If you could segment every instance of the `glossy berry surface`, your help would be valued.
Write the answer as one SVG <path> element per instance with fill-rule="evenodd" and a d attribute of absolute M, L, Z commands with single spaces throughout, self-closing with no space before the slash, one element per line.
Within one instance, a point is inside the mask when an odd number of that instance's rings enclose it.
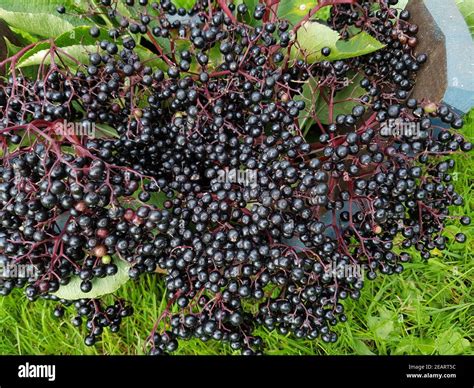
<path fill-rule="evenodd" d="M 295 60 L 299 25 L 271 17 L 264 4 L 224 6 L 219 2 L 197 1 L 192 10 L 179 9 L 169 0 L 152 3 L 143 0 L 125 2 L 140 13 L 135 19 L 121 14 L 112 1 L 101 1 L 99 12 L 110 11 L 115 27 L 91 26 L 87 38 L 101 38 L 82 64 L 71 68 L 58 61 L 42 69 L 36 79 L 26 77 L 12 65 L 11 75 L 0 82 L 0 263 L 36 264 L 36 277 L 0 284 L 0 294 L 9 295 L 14 287 L 24 288 L 28 299 L 46 298 L 63 303 L 53 313 L 60 319 L 68 308 L 75 309 L 71 324 L 86 327 L 85 345 L 94 346 L 106 328 L 115 333 L 134 308 L 121 298 L 109 303 L 93 295 L 101 281 L 117 278 L 125 271 L 131 281 L 160 272 L 165 286 L 167 307 L 150 326 L 147 344 L 151 355 L 175 352 L 180 342 L 191 338 L 219 341 L 246 355 L 263 353 L 265 344 L 255 331 L 259 328 L 302 339 L 336 342 L 336 323 L 350 321 L 344 310 L 344 298 L 359 299 L 366 280 L 401 273 L 413 250 L 426 260 L 434 249 L 444 250 L 449 239 L 464 244 L 467 235 L 446 236 L 443 229 L 452 207 L 464 205 L 451 182 L 456 164 L 450 154 L 471 151 L 472 145 L 461 135 L 462 119 L 446 105 L 410 98 L 418 73 L 430 58 L 416 49 L 418 27 L 410 22 L 410 13 L 404 10 L 395 21 L 394 1 L 359 1 L 359 7 L 337 3 L 331 8 L 328 25 L 348 40 L 348 26 L 355 26 L 385 45 L 381 50 L 359 57 L 335 60 L 335 47 L 319 47 L 317 60 L 309 60 L 302 52 Z M 336 97 L 351 79 L 359 85 L 363 95 L 351 98 L 350 108 L 339 109 Z M 54 293 L 71 282 L 84 294 L 73 300 L 60 299 Z M 303 85 L 317 83 L 312 93 L 329 97 L 324 110 L 314 104 Z M 153 59 L 140 57 L 142 41 L 154 51 Z M 63 131 L 66 122 L 76 123 L 73 134 Z M 466 215 L 459 220 L 462 226 L 471 224 Z M 433 123 L 438 119 L 447 124 L 444 128 Z M 61 5 L 56 11 L 61 15 L 67 10 Z"/>

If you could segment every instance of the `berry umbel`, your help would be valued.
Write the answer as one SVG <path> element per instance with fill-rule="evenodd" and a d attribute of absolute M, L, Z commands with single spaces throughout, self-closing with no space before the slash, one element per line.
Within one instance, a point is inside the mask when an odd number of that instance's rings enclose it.
<path fill-rule="evenodd" d="M 0 263 L 35 264 L 40 272 L 36 278 L 8 279 L 0 285 L 0 293 L 7 296 L 15 288 L 24 288 L 28 299 L 47 298 L 75 308 L 73 326 L 87 325 L 86 345 L 93 346 L 107 327 L 114 333 L 133 309 L 122 299 L 108 305 L 98 298 L 79 298 L 73 301 L 59 300 L 54 292 L 79 277 L 80 291 L 89 295 L 101 280 L 118 275 L 118 263 L 127 263 L 131 280 L 150 273 L 165 279 L 167 307 L 160 315 L 148 340 L 151 355 L 176 351 L 179 341 L 194 338 L 224 342 L 245 354 L 262 353 L 265 343 L 254 333 L 257 326 L 311 340 L 336 341 L 335 324 L 351 319 L 344 314 L 343 299 L 358 299 L 366 278 L 400 273 L 411 257 L 407 250 L 412 247 L 426 260 L 434 249 L 444 250 L 449 238 L 442 233 L 452 207 L 464 204 L 452 185 L 453 153 L 473 149 L 458 131 L 463 121 L 445 105 L 409 98 L 418 72 L 430 58 L 416 50 L 418 28 L 405 10 L 397 17 L 396 0 L 333 1 L 327 24 L 347 41 L 353 26 L 385 45 L 379 51 L 348 59 L 335 59 L 335 48 L 319 46 L 317 59 L 311 61 L 299 48 L 298 35 L 315 11 L 310 9 L 305 19 L 295 23 L 277 17 L 262 3 L 251 9 L 246 2 L 235 5 L 226 1 L 197 1 L 191 11 L 176 7 L 171 1 L 127 1 L 118 8 L 115 1 L 102 1 L 89 13 L 107 15 L 114 23 L 90 27 L 87 39 L 102 37 L 82 63 L 79 59 L 64 61 L 65 53 L 52 46 L 49 62 L 37 70 L 37 77 L 27 78 L 16 65 L 19 53 L 4 61 L 9 76 L 0 82 Z M 95 136 L 57 133 L 55 124 L 64 120 L 95 128 Z M 391 120 L 398 126 L 416 124 L 418 137 L 385 135 L 381 129 Z M 350 81 L 357 83 L 362 95 L 348 97 L 352 105 L 342 113 L 335 101 Z M 241 179 L 223 179 L 229 170 L 252 175 L 252 185 Z M 432 119 L 439 118 L 448 126 L 437 129 Z M 142 56 L 142 44 L 151 50 L 153 57 Z M 65 316 L 64 307 L 57 307 L 54 316 Z M 462 243 L 467 239 L 461 232 L 454 239 Z M 471 219 L 463 217 L 460 224 L 468 225 Z M 57 10 L 61 15 L 67 10 L 61 5 Z M 345 270 L 357 266 L 361 272 Z M 304 91 L 313 84 L 310 95 Z"/>

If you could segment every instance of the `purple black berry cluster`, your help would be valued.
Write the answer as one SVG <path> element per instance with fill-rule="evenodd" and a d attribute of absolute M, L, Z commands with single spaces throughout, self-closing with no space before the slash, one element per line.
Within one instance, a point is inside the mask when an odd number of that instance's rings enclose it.
<path fill-rule="evenodd" d="M 367 32 L 386 46 L 374 53 L 344 60 L 331 60 L 331 47 L 321 48 L 321 61 L 308 61 L 303 53 L 295 58 L 294 50 L 298 50 L 298 35 L 307 19 L 296 25 L 275 16 L 274 5 L 261 2 L 252 10 L 243 2 L 198 0 L 191 10 L 176 7 L 170 0 L 155 2 L 126 0 L 124 13 L 116 1 L 102 0 L 91 12 L 107 14 L 113 25 L 92 27 L 89 34 L 98 39 L 96 51 L 89 53 L 88 62 L 69 67 L 60 48 L 51 47 L 51 64 L 39 67 L 37 79 L 25 77 L 15 66 L 15 55 L 4 63 L 11 67 L 8 77 L 0 82 L 0 264 L 34 264 L 40 273 L 32 278 L 6 279 L 0 286 L 0 294 L 7 296 L 15 288 L 24 288 L 28 299 L 46 298 L 58 300 L 54 293 L 78 277 L 82 293 L 90 293 L 98 280 L 117 275 L 119 261 L 128 263 L 130 279 L 157 272 L 163 273 L 168 304 L 159 316 L 147 341 L 151 355 L 175 351 L 179 341 L 194 338 L 226 342 L 244 354 L 263 353 L 265 344 L 254 330 L 259 327 L 312 340 L 336 341 L 335 324 L 351 319 L 344 314 L 343 299 L 358 299 L 365 280 L 343 270 L 349 266 L 360 266 L 368 279 L 400 273 L 412 247 L 426 260 L 434 249 L 444 250 L 449 239 L 442 233 L 451 207 L 464 204 L 452 185 L 453 153 L 473 148 L 458 131 L 464 123 L 448 106 L 410 97 L 418 72 L 429 57 L 416 51 L 418 26 L 411 23 L 408 10 L 397 15 L 396 0 L 333 1 L 328 24 L 348 40 L 354 27 Z M 123 318 L 133 311 L 122 299 L 109 306 L 95 298 L 58 302 L 75 307 L 74 325 L 87 321 L 86 345 L 93 345 L 106 326 L 116 332 Z M 338 113 L 334 97 L 347 86 L 347 79 L 356 79 L 364 93 L 354 97 L 350 111 Z M 319 107 L 304 97 L 304 88 L 310 79 L 317 80 L 314 92 L 326 96 L 328 124 L 318 120 Z M 380 129 L 390 120 L 417 125 L 417 136 L 388 136 Z M 96 136 L 57 131 L 64 121 L 77 123 L 80 128 L 96 128 Z M 231 170 L 252 172 L 253 181 L 221 179 Z M 299 125 L 304 114 L 315 122 L 306 134 Z M 144 59 L 143 45 L 155 55 Z M 463 243 L 467 237 L 459 232 L 455 240 Z M 57 307 L 54 315 L 62 317 L 65 309 Z M 459 221 L 466 226 L 471 220 L 465 215 Z M 443 129 L 433 123 L 439 119 L 447 125 Z M 56 10 L 61 14 L 69 12 L 63 5 Z"/>

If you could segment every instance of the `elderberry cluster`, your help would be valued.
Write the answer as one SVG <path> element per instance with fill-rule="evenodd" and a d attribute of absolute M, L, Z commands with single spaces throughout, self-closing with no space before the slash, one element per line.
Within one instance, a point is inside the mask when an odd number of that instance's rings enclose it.
<path fill-rule="evenodd" d="M 418 26 L 410 23 L 408 10 L 396 15 L 396 0 L 366 0 L 351 4 L 334 4 L 328 23 L 347 40 L 353 25 L 387 45 L 377 52 L 353 59 L 330 61 L 331 48 L 322 48 L 322 61 L 309 62 L 303 53 L 295 59 L 300 26 L 276 17 L 261 3 L 254 9 L 221 1 L 197 1 L 192 10 L 179 9 L 169 0 L 154 2 L 126 0 L 126 13 L 112 0 L 102 0 L 93 12 L 108 15 L 114 27 L 92 26 L 90 36 L 98 38 L 97 49 L 89 54 L 88 61 L 71 68 L 55 58 L 63 54 L 53 47 L 50 65 L 40 69 L 37 79 L 27 79 L 12 66 L 10 77 L 0 83 L 0 263 L 35 264 L 38 274 L 27 279 L 8 279 L 0 285 L 0 293 L 7 296 L 15 287 L 24 288 L 28 298 L 59 299 L 54 293 L 78 277 L 82 293 L 90 293 L 99 279 L 118 275 L 118 263 L 126 263 L 131 280 L 145 273 L 164 272 L 167 303 L 147 340 L 151 355 L 176 351 L 180 339 L 220 340 L 245 354 L 260 354 L 266 345 L 254 330 L 260 327 L 301 338 L 336 342 L 335 324 L 347 321 L 342 300 L 359 298 L 365 280 L 346 268 L 359 267 L 369 280 L 380 274 L 400 273 L 411 256 L 406 250 L 412 246 L 427 260 L 433 248 L 445 249 L 448 238 L 442 233 L 451 207 L 464 204 L 451 183 L 454 160 L 445 156 L 457 151 L 469 152 L 473 146 L 454 130 L 462 127 L 462 119 L 444 105 L 409 97 L 427 55 L 416 52 Z M 59 302 L 66 306 L 74 304 L 78 314 L 72 320 L 77 327 L 87 318 L 85 345 L 93 345 L 107 326 L 114 332 L 132 309 L 120 300 L 109 306 L 95 298 Z M 350 77 L 365 91 L 346 113 L 337 113 L 337 104 L 329 97 L 327 124 L 319 120 L 322 110 L 304 95 L 303 86 L 312 79 L 320 96 L 333 96 L 345 88 Z M 383 132 L 390 120 L 417 126 L 417 136 L 392 136 Z M 97 130 L 94 136 L 71 134 L 62 127 L 66 121 Z M 301 117 L 314 121 L 308 134 L 302 130 Z M 439 129 L 434 122 L 438 117 L 454 129 Z M 145 59 L 142 46 L 148 47 L 156 56 Z M 463 243 L 467 237 L 459 232 L 455 240 Z M 257 28 L 246 22 L 250 17 L 259 22 Z M 59 306 L 54 313 L 60 318 L 65 311 Z M 467 215 L 460 220 L 463 225 L 471 223 Z M 69 9 L 58 7 L 60 15 Z"/>

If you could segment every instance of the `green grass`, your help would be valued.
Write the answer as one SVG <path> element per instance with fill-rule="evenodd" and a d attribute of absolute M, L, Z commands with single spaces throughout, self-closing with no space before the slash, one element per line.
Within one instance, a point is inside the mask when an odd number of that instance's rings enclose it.
<path fill-rule="evenodd" d="M 452 243 L 448 249 L 424 263 L 417 255 L 413 262 L 405 265 L 405 271 L 399 276 L 379 276 L 375 281 L 367 282 L 359 301 L 345 301 L 345 306 L 349 321 L 336 327 L 340 338 L 336 344 L 325 344 L 320 341 L 299 341 L 260 329 L 257 333 L 262 336 L 267 344 L 266 353 L 275 355 L 294 354 L 308 355 L 379 354 L 474 354 L 471 342 L 474 335 L 474 303 L 472 281 L 474 277 L 474 225 L 463 228 L 468 238 L 465 244 Z M 131 301 L 136 311 L 132 317 L 125 319 L 120 332 L 115 335 L 105 330 L 102 341 L 90 349 L 83 344 L 84 331 L 75 328 L 68 322 L 74 311 L 71 307 L 62 321 L 51 316 L 54 303 L 42 300 L 30 303 L 18 289 L 12 296 L 0 299 L 0 354 L 62 354 L 66 355 L 97 354 L 143 354 L 144 339 L 151 329 L 154 321 L 164 305 L 163 288 L 158 276 L 149 276 L 136 283 L 130 282 L 118 291 L 117 295 Z M 454 183 L 458 192 L 466 199 L 463 208 L 455 208 L 455 215 L 474 215 L 474 162 L 469 155 L 460 155 L 455 158 L 457 162 L 458 179 Z M 181 342 L 178 354 L 233 354 L 230 348 L 211 341 L 206 343 L 195 340 Z M 472 11 L 465 0 L 456 0 L 472 29 Z M 470 112 L 469 124 L 462 131 L 474 141 L 474 112 Z M 455 222 L 447 230 L 453 234 L 459 228 Z"/>
<path fill-rule="evenodd" d="M 462 227 L 468 238 L 465 244 L 452 243 L 444 253 L 439 252 L 426 263 L 416 256 L 413 262 L 406 265 L 403 274 L 396 276 L 379 276 L 376 280 L 366 282 L 360 301 L 344 301 L 349 322 L 336 326 L 340 341 L 334 344 L 325 344 L 320 341 L 300 341 L 260 329 L 256 332 L 263 337 L 267 344 L 266 354 L 277 355 L 404 354 L 474 354 L 471 344 L 474 333 L 474 295 L 472 283 L 474 276 L 474 225 Z M 30 304 L 19 290 L 13 296 L 0 299 L 0 354 L 65 354 L 69 355 L 92 354 L 143 354 L 144 341 L 164 304 L 163 291 L 159 276 L 149 276 L 136 283 L 129 282 L 118 291 L 117 295 L 133 302 L 135 313 L 131 318 L 125 318 L 120 332 L 115 335 L 105 330 L 102 341 L 90 349 L 83 344 L 84 332 L 73 327 L 69 322 L 74 313 L 72 306 L 61 321 L 52 316 L 53 302 L 41 300 Z M 454 184 L 465 200 L 464 207 L 454 209 L 454 215 L 474 215 L 474 162 L 469 154 L 456 155 L 458 174 Z M 206 343 L 195 340 L 181 342 L 178 354 L 233 354 L 229 347 L 211 341 Z M 474 112 L 473 110 L 463 131 L 469 139 L 474 140 Z M 456 233 L 460 226 L 454 221 L 447 229 L 446 233 Z"/>

